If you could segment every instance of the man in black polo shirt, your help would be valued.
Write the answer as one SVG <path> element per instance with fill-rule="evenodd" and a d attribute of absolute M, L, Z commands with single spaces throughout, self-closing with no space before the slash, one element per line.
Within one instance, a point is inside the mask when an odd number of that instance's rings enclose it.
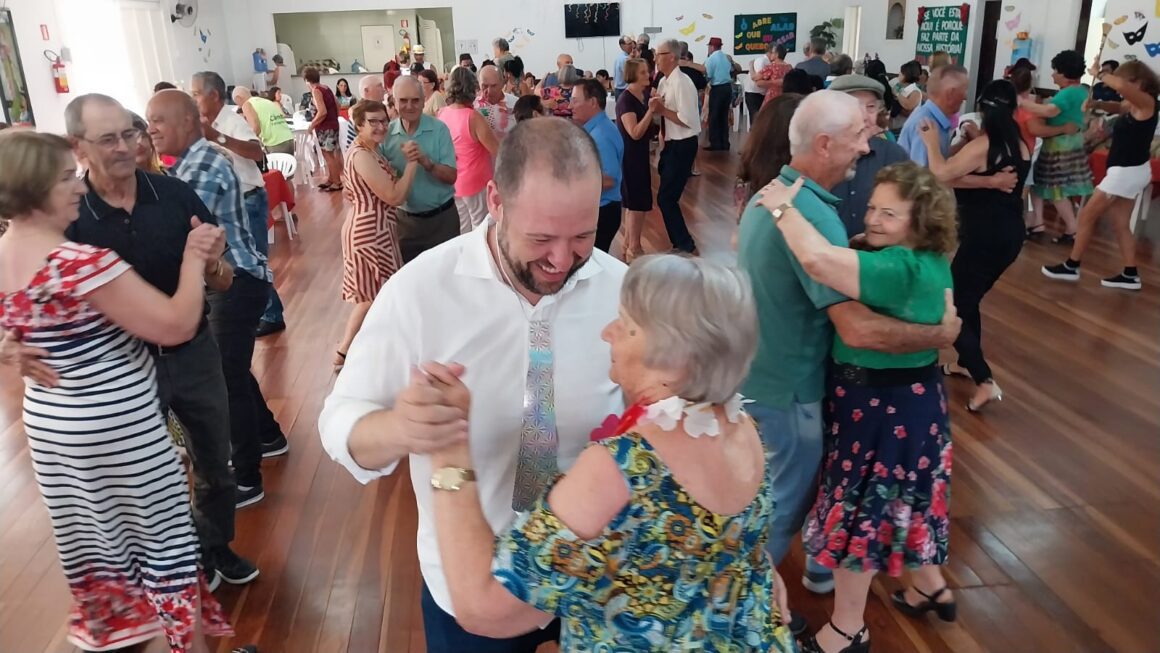
<path fill-rule="evenodd" d="M 176 291 L 186 238 L 194 215 L 203 222 L 218 223 L 190 186 L 177 179 L 148 173 L 135 169 L 136 138 L 127 137 L 133 130 L 128 112 L 112 98 L 94 94 L 76 97 L 66 108 L 66 126 L 79 160 L 87 170 L 86 181 L 89 191 L 80 205 L 79 216 L 66 233 L 70 240 L 114 250 L 148 282 L 170 296 Z M 154 354 L 161 408 L 171 408 L 186 429 L 186 445 L 194 472 L 194 514 L 208 579 L 215 586 L 218 578 L 232 584 L 248 583 L 258 576 L 258 568 L 228 548 L 234 536 L 236 485 L 229 463 L 231 450 L 228 396 L 219 350 L 204 318 L 194 339 L 175 347 L 147 346 Z M 232 267 L 220 256 L 206 268 L 206 284 L 213 290 L 228 290 L 234 277 Z"/>

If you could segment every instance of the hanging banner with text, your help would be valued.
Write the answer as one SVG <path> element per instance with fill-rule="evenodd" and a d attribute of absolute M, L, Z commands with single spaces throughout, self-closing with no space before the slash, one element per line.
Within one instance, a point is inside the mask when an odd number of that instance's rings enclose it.
<path fill-rule="evenodd" d="M 796 48 L 796 13 L 774 13 L 764 14 L 734 15 L 734 55 L 749 55 L 764 54 L 770 44 L 783 45 L 788 52 L 794 52 Z"/>
<path fill-rule="evenodd" d="M 942 51 L 949 55 L 952 63 L 963 64 L 967 43 L 967 31 L 970 7 L 967 3 L 957 6 L 918 7 L 918 21 L 919 27 L 916 48 L 916 58 L 922 65 L 927 65 L 933 52 Z"/>

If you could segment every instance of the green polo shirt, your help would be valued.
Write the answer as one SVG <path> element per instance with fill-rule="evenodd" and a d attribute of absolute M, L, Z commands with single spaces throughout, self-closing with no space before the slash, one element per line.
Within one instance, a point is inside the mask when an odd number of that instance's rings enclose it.
<path fill-rule="evenodd" d="M 740 267 L 748 273 L 753 287 L 759 321 L 759 333 L 757 353 L 742 391 L 745 396 L 761 404 L 786 410 L 794 403 L 811 403 L 823 399 L 826 367 L 835 335 L 825 309 L 830 306 L 848 300 L 845 296 L 811 279 L 790 250 L 768 210 L 756 203 L 756 197 L 745 209 L 740 225 L 738 260 Z M 848 244 L 845 228 L 836 210 L 840 200 L 808 178 L 793 202 L 797 210 L 831 243 L 844 246 Z M 785 184 L 793 184 L 801 174 L 786 165 L 778 178 Z"/>
<path fill-rule="evenodd" d="M 396 172 L 401 174 L 406 165 L 406 158 L 402 151 L 403 144 L 413 139 L 433 163 L 456 167 L 455 154 L 449 128 L 441 121 L 424 113 L 413 136 L 404 130 L 401 119 L 391 121 L 386 138 L 379 151 L 389 162 Z M 409 213 L 426 212 L 437 208 L 454 198 L 454 185 L 442 183 L 421 167 L 416 173 L 411 189 L 401 208 Z"/>

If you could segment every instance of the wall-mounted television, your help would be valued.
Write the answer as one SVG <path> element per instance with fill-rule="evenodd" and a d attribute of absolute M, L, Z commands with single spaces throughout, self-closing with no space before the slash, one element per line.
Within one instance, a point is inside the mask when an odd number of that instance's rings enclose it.
<path fill-rule="evenodd" d="M 620 35 L 620 3 L 607 3 L 568 4 L 564 6 L 565 20 L 565 38 L 607 37 Z"/>

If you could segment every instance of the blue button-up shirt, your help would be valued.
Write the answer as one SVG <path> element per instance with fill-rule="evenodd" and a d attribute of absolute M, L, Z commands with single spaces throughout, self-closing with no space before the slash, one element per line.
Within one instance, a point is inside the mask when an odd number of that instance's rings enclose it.
<path fill-rule="evenodd" d="M 407 162 L 401 148 L 406 142 L 414 140 L 422 151 L 433 163 L 456 168 L 455 152 L 449 129 L 446 124 L 436 118 L 423 114 L 413 135 L 406 132 L 400 119 L 391 120 L 387 136 L 379 151 L 397 173 L 401 174 Z M 436 209 L 454 198 L 454 185 L 442 183 L 426 170 L 419 168 L 416 172 L 410 191 L 401 209 L 409 213 L 420 213 Z"/>
<path fill-rule="evenodd" d="M 584 128 L 594 140 L 597 146 L 601 161 L 602 173 L 613 179 L 613 185 L 603 190 L 601 195 L 600 207 L 615 201 L 621 201 L 622 164 L 624 149 L 624 142 L 617 127 L 609 118 L 606 113 L 600 112 L 584 124 Z"/>
<path fill-rule="evenodd" d="M 266 256 L 259 248 L 245 211 L 239 182 L 230 159 L 206 140 L 202 138 L 193 144 L 179 157 L 172 170 L 173 175 L 191 186 L 225 231 L 228 248 L 224 257 L 236 271 L 243 271 L 257 279 L 271 281 L 272 275 Z"/>
<path fill-rule="evenodd" d="M 714 86 L 731 83 L 731 65 L 729 59 L 723 50 L 717 50 L 708 57 L 706 61 L 706 75 L 711 86 Z"/>
<path fill-rule="evenodd" d="M 615 90 L 622 90 L 627 87 L 627 83 L 624 77 L 624 70 L 626 62 L 628 58 L 628 54 L 622 50 L 615 60 L 613 68 L 613 85 Z"/>
<path fill-rule="evenodd" d="M 925 120 L 930 120 L 935 123 L 939 133 L 940 150 L 944 157 L 948 156 L 953 129 L 951 121 L 934 102 L 927 100 L 908 117 L 900 133 L 898 144 L 908 153 L 910 160 L 923 166 L 929 166 L 929 158 L 925 144 L 920 135 L 919 130 Z"/>

